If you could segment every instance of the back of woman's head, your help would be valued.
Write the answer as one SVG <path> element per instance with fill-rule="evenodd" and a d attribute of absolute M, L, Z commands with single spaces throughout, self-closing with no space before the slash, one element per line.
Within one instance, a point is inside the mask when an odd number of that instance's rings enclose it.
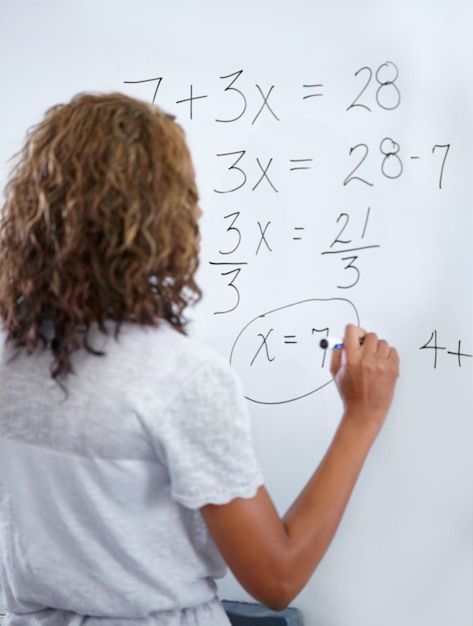
<path fill-rule="evenodd" d="M 0 312 L 9 341 L 32 352 L 41 344 L 50 346 L 54 356 L 52 372 L 55 377 L 71 371 L 70 355 L 74 350 L 87 345 L 87 329 L 95 321 L 105 333 L 105 320 L 115 320 L 117 333 L 122 322 L 129 321 L 142 325 L 155 325 L 160 317 L 167 319 L 180 331 L 184 330 L 183 312 L 187 305 L 201 296 L 194 279 L 198 263 L 196 247 L 197 215 L 197 194 L 192 163 L 182 130 L 169 115 L 152 106 L 121 94 L 92 95 L 80 94 L 69 103 L 51 108 L 40 123 L 29 132 L 6 187 L 5 201 L 0 218 Z M 49 339 L 45 334 L 45 325 L 53 329 Z"/>

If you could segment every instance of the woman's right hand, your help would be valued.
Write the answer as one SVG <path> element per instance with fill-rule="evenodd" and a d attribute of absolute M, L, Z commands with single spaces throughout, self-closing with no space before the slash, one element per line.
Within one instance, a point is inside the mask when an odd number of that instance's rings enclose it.
<path fill-rule="evenodd" d="M 381 428 L 392 401 L 396 381 L 399 375 L 399 359 L 397 351 L 384 340 L 380 340 L 375 333 L 368 333 L 361 328 L 349 324 L 345 329 L 344 345 L 342 349 L 333 350 L 331 364 L 331 372 L 343 401 L 345 409 L 345 416 L 375 424 Z"/>

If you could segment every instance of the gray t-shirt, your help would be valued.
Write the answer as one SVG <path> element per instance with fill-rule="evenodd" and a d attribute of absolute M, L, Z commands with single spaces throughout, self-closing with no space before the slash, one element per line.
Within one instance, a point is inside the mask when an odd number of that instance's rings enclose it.
<path fill-rule="evenodd" d="M 124 324 L 117 340 L 94 331 L 90 344 L 106 353 L 97 357 L 82 350 L 73 354 L 74 373 L 66 379 L 67 395 L 50 377 L 51 353 L 44 351 L 11 359 L 5 349 L 0 358 L 0 606 L 11 613 L 8 623 L 13 626 L 81 624 L 85 615 L 89 626 L 115 624 L 117 619 L 125 619 L 127 624 L 175 626 L 229 624 L 216 596 L 215 579 L 225 574 L 225 565 L 203 522 L 199 508 L 208 503 L 224 504 L 237 497 L 252 497 L 263 480 L 252 448 L 249 413 L 237 379 L 223 358 L 161 322 L 158 328 L 143 329 L 133 324 Z"/>

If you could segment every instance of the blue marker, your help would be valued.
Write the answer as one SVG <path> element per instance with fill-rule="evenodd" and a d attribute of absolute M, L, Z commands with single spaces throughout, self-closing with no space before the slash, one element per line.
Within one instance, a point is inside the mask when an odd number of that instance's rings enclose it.
<path fill-rule="evenodd" d="M 320 344 L 319 344 L 321 348 L 327 350 L 342 349 L 344 346 L 342 338 L 331 337 L 327 337 L 320 340 Z M 358 340 L 361 346 L 363 343 L 363 339 Z"/>

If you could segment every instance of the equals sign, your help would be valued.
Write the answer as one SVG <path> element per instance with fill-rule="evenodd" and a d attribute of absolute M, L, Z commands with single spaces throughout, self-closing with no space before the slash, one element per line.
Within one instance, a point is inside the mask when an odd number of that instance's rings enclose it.
<path fill-rule="evenodd" d="M 313 89 L 318 89 L 323 87 L 325 85 L 321 84 L 303 84 L 303 88 L 308 89 L 308 88 Z M 313 93 L 303 97 L 303 99 L 306 99 L 314 97 L 319 97 L 323 96 L 323 93 Z"/>
<path fill-rule="evenodd" d="M 299 231 L 302 231 L 306 229 L 303 227 L 294 227 L 294 230 L 297 231 L 297 235 Z M 294 235 L 293 240 L 300 240 L 303 238 L 300 236 L 295 236 Z"/>
<path fill-rule="evenodd" d="M 284 343 L 289 344 L 297 344 L 296 337 L 295 335 L 287 335 L 285 336 L 284 337 Z"/>
<path fill-rule="evenodd" d="M 304 165 L 302 164 L 314 162 L 313 161 L 313 159 L 290 159 L 290 163 L 293 164 L 297 164 L 291 167 L 290 166 L 290 171 L 301 170 L 306 170 L 310 169 L 310 165 Z"/>

